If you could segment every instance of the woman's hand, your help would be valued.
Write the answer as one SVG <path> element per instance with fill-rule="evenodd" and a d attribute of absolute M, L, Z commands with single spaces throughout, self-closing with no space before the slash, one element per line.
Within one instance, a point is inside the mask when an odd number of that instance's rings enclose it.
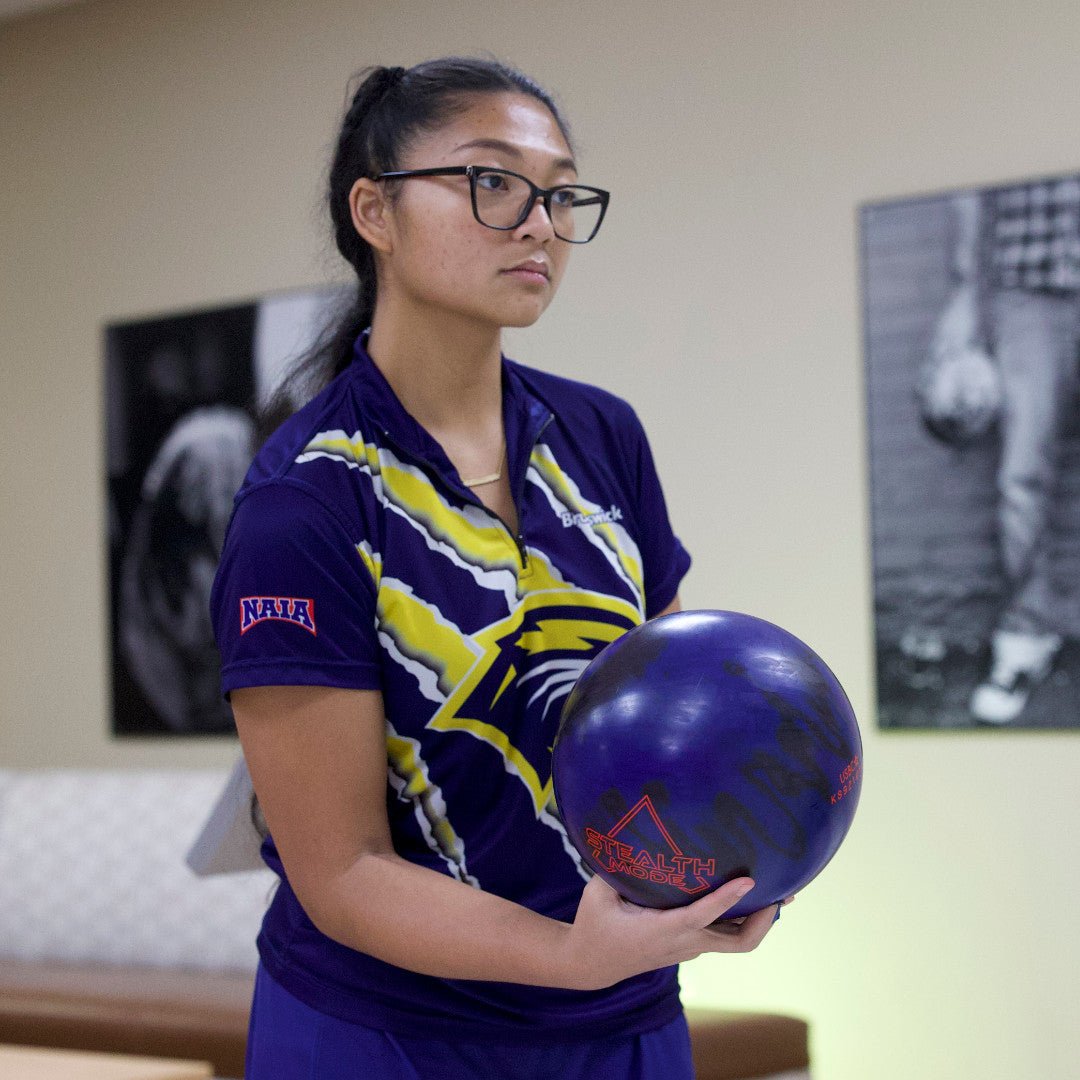
<path fill-rule="evenodd" d="M 586 885 L 575 920 L 566 939 L 569 984 L 578 989 L 599 989 L 639 973 L 691 960 L 705 952 L 742 953 L 758 947 L 778 915 L 776 905 L 732 922 L 716 922 L 750 890 L 754 883 L 749 877 L 736 878 L 685 907 L 663 910 L 646 908 L 625 901 L 597 875 Z"/>

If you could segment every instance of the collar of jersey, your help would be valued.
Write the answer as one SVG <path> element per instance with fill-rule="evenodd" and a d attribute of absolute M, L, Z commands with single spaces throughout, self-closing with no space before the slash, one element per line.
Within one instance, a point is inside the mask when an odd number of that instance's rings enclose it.
<path fill-rule="evenodd" d="M 456 488 L 474 497 L 462 484 L 456 470 L 437 441 L 405 409 L 385 377 L 366 350 L 367 330 L 355 342 L 351 374 L 360 394 L 363 409 L 378 427 L 383 438 L 413 458 L 435 470 Z M 552 415 L 546 404 L 534 396 L 526 385 L 514 362 L 502 356 L 503 415 L 512 492 L 520 492 L 533 446 Z"/>

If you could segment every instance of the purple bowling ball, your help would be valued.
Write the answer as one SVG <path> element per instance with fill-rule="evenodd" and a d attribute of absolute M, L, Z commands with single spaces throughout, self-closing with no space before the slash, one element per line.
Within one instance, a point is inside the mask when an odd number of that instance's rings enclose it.
<path fill-rule="evenodd" d="M 630 902 L 666 909 L 684 905 L 736 876 L 751 875 L 756 887 L 724 917 L 733 918 L 772 905 L 804 888 L 834 856 L 850 827 L 862 787 L 862 746 L 857 722 L 845 692 L 821 658 L 802 641 L 776 625 L 749 615 L 726 611 L 700 610 L 674 613 L 639 625 L 611 644 L 583 672 L 565 704 L 553 756 L 554 797 L 569 836 L 586 863 Z"/>

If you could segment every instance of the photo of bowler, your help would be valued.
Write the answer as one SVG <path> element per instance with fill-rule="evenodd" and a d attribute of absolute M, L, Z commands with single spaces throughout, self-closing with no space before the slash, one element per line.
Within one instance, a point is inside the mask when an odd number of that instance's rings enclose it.
<path fill-rule="evenodd" d="M 885 728 L 1062 728 L 1080 725 L 1080 188 L 1080 175 L 1065 175 L 867 205 L 860 217 L 871 469 L 871 493 L 880 724 Z"/>

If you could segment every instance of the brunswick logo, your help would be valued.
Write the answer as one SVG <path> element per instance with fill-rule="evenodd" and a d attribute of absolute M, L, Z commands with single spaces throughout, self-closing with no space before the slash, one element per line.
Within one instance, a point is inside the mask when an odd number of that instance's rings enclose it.
<path fill-rule="evenodd" d="M 650 797 L 646 794 L 605 834 L 586 826 L 585 837 L 593 857 L 603 870 L 609 873 L 618 873 L 657 884 L 670 885 L 692 896 L 709 888 L 709 878 L 716 875 L 715 859 L 706 860 L 684 854 L 661 821 Z M 648 827 L 650 818 L 658 834 L 653 852 L 617 838 L 639 817 L 635 831 L 641 833 L 641 825 Z"/>
<path fill-rule="evenodd" d="M 567 528 L 578 526 L 592 526 L 617 522 L 623 520 L 623 511 L 613 503 L 609 510 L 595 512 L 591 514 L 564 512 L 560 515 L 563 526 Z"/>
<path fill-rule="evenodd" d="M 314 600 L 286 597 L 251 596 L 240 599 L 240 634 L 244 633 L 258 623 L 270 620 L 284 621 L 298 625 L 317 636 L 314 618 Z"/>

